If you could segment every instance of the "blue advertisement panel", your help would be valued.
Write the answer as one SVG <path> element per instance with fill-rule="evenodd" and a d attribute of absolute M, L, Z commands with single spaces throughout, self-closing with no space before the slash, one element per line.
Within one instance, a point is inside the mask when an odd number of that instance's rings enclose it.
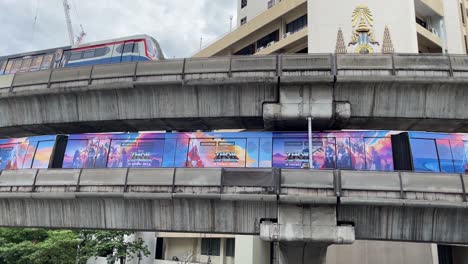
<path fill-rule="evenodd" d="M 414 170 L 420 172 L 450 172 L 463 173 L 468 172 L 468 164 L 467 160 L 468 154 L 468 138 L 466 134 L 459 134 L 415 132 L 409 132 L 410 139 L 411 153 L 412 155 Z"/>
<path fill-rule="evenodd" d="M 314 133 L 312 141 L 312 163 L 313 169 L 341 169 L 372 170 L 389 171 L 393 170 L 393 162 L 391 138 L 390 137 L 391 133 L 386 131 L 378 131 L 376 132 L 344 132 Z M 284 168 L 309 168 L 309 144 L 307 134 L 303 133 L 276 133 L 273 139 L 273 167 Z"/>
<path fill-rule="evenodd" d="M 135 134 L 96 134 L 70 135 L 64 157 L 63 168 L 144 168 L 161 167 L 163 162 L 164 142 L 164 134 L 152 133 L 145 133 Z"/>
<path fill-rule="evenodd" d="M 36 137 L 32 137 L 0 140 L 0 170 L 12 170 L 34 168 L 49 168 L 52 154 L 54 149 L 56 136 L 40 136 Z"/>

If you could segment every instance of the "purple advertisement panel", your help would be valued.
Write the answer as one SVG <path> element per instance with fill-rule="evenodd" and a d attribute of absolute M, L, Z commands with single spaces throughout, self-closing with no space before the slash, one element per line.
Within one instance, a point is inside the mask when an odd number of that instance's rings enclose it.
<path fill-rule="evenodd" d="M 134 168 L 148 168 L 161 167 L 163 162 L 164 144 L 164 134 L 148 133 L 140 134 L 99 134 L 73 135 L 69 138 L 64 158 L 63 168 Z"/>
<path fill-rule="evenodd" d="M 130 167 L 131 168 L 152 168 L 161 167 L 163 162 L 164 140 L 162 139 L 129 139 L 125 140 L 112 140 L 110 153 L 107 167 L 112 168 Z"/>
<path fill-rule="evenodd" d="M 367 170 L 393 170 L 393 162 L 391 138 L 390 139 L 391 132 L 379 131 L 377 132 L 347 132 L 325 133 L 314 133 L 312 143 L 312 164 L 314 169 L 344 169 Z M 306 134 L 281 133 L 277 133 L 273 140 L 273 167 L 284 168 L 309 168 L 309 154 L 308 139 Z"/>
<path fill-rule="evenodd" d="M 271 133 L 253 132 L 225 133 L 208 133 L 198 132 L 196 133 L 185 133 L 173 134 L 177 139 L 177 147 L 175 161 L 175 167 L 195 167 L 199 168 L 208 167 L 262 167 L 271 166 L 271 162 L 269 162 L 271 155 Z"/>
<path fill-rule="evenodd" d="M 34 168 L 48 168 L 55 144 L 55 136 L 40 136 L 38 137 L 11 139 L 0 140 L 0 170 L 12 170 Z"/>

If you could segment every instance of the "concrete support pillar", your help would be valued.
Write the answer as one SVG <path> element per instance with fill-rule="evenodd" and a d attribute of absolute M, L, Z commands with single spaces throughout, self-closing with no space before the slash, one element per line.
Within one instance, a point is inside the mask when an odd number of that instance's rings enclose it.
<path fill-rule="evenodd" d="M 279 264 L 307 264 L 322 264 L 326 263 L 327 247 L 333 244 L 352 244 L 355 239 L 354 227 L 350 226 L 337 226 L 336 209 L 335 205 L 304 205 L 280 204 L 278 210 L 278 223 L 263 222 L 260 227 L 260 238 L 266 241 L 279 242 Z"/>
<path fill-rule="evenodd" d="M 324 243 L 293 242 L 279 242 L 279 264 L 325 264 L 326 262 L 327 249 L 330 244 Z"/>

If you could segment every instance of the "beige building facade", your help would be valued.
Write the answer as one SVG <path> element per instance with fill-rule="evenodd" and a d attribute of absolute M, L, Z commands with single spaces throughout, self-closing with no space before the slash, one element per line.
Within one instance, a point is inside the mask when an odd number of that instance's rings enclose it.
<path fill-rule="evenodd" d="M 437 53 L 466 54 L 467 50 L 466 38 L 467 22 L 466 0 L 326 0 L 286 0 L 278 1 L 256 0 L 238 0 L 238 28 L 195 54 L 194 57 L 203 57 L 237 55 L 260 55 L 282 53 L 388 53 L 392 52 L 403 53 Z M 240 22 L 245 17 L 244 23 Z"/>

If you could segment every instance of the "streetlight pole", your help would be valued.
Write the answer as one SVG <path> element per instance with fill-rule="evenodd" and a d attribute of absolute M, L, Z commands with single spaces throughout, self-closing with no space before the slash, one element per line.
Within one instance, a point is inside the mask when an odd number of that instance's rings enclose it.
<path fill-rule="evenodd" d="M 313 138 L 312 129 L 312 124 L 313 118 L 311 117 L 309 117 L 307 118 L 308 122 L 308 135 L 309 153 L 309 169 L 312 169 L 313 167 L 312 150 L 312 142 Z"/>

